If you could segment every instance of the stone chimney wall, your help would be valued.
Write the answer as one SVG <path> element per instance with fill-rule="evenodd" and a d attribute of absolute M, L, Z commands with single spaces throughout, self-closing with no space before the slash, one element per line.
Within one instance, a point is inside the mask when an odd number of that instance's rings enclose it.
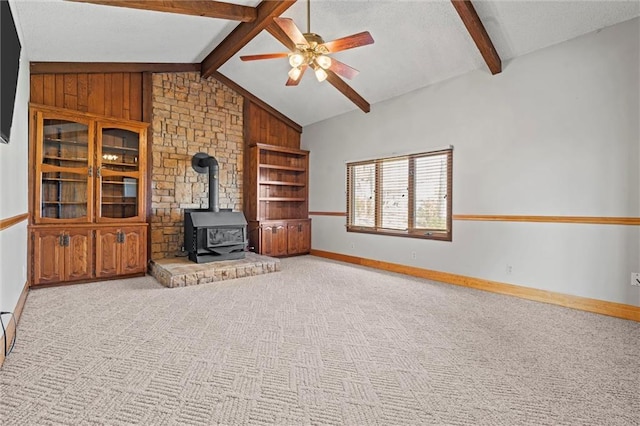
<path fill-rule="evenodd" d="M 213 78 L 202 79 L 197 71 L 180 73 L 158 73 L 153 75 L 153 116 L 152 123 L 153 139 L 151 149 L 152 161 L 151 166 L 151 259 L 169 258 L 179 254 L 184 241 L 183 230 L 184 209 L 208 207 L 208 183 L 206 174 L 198 174 L 191 166 L 192 156 L 201 151 L 215 157 L 219 163 L 219 208 L 230 208 L 236 211 L 242 211 L 243 135 L 243 97 Z"/>

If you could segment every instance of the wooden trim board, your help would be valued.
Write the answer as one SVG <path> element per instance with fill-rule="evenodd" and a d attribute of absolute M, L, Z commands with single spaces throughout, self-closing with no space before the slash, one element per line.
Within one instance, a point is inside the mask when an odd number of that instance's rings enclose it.
<path fill-rule="evenodd" d="M 324 216 L 331 216 L 346 217 L 348 213 L 344 212 L 327 212 L 315 211 L 311 211 L 310 210 L 309 215 Z"/>
<path fill-rule="evenodd" d="M 496 221 L 519 222 L 535 222 L 558 223 L 600 224 L 615 225 L 640 225 L 640 217 L 600 217 L 578 216 L 539 216 L 517 215 L 457 215 L 453 214 L 453 220 L 476 221 Z"/>
<path fill-rule="evenodd" d="M 565 223 L 588 224 L 619 225 L 624 225 L 635 226 L 640 225 L 640 217 L 602 217 L 580 216 L 540 216 L 518 215 L 483 215 L 461 214 L 453 214 L 453 220 L 460 221 L 490 221 L 513 222 L 550 223 Z M 310 215 L 325 216 L 341 216 L 346 217 L 346 212 L 332 212 L 314 211 L 309 213 Z"/>
<path fill-rule="evenodd" d="M 28 219 L 29 217 L 29 213 L 24 213 L 15 216 L 0 220 L 0 230 L 3 230 L 12 226 Z"/>
<path fill-rule="evenodd" d="M 200 72 L 200 63 L 119 63 L 97 62 L 30 62 L 30 71 L 31 75 L 42 74 L 56 74 L 89 73 L 109 73 L 132 72 L 154 72 L 158 73 L 169 72 Z"/>
<path fill-rule="evenodd" d="M 640 307 L 630 305 L 587 298 L 509 284 L 460 275 L 426 269 L 336 253 L 312 249 L 310 254 L 316 256 L 344 262 L 373 268 L 461 286 L 482 290 L 565 307 L 640 322 Z"/>
<path fill-rule="evenodd" d="M 29 290 L 28 282 L 26 282 L 15 309 L 14 313 L 14 317 L 17 323 L 15 323 L 14 322 L 13 317 L 6 326 L 7 334 L 7 350 L 10 346 L 10 343 L 16 334 L 17 324 L 19 324 L 20 318 L 22 314 Z M 0 368 L 3 364 L 5 359 L 5 350 L 0 350 Z M 1 335 L 0 339 L 4 339 Z"/>

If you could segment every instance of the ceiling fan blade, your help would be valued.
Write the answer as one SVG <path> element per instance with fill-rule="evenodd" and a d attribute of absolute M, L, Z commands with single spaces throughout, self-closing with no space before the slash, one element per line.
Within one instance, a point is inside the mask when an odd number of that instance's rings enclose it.
<path fill-rule="evenodd" d="M 301 71 L 297 79 L 295 79 L 289 78 L 286 83 L 286 86 L 297 86 L 301 80 L 305 72 L 308 67 L 309 66 L 305 64 L 301 66 Z"/>
<path fill-rule="evenodd" d="M 373 44 L 374 41 L 371 34 L 367 31 L 355 34 L 324 43 L 324 47 L 326 47 L 330 53 L 333 53 L 366 45 Z"/>
<path fill-rule="evenodd" d="M 327 81 L 331 84 L 350 100 L 366 113 L 370 112 L 370 104 L 352 88 L 339 77 L 334 72 L 330 70 L 326 70 L 327 74 Z"/>
<path fill-rule="evenodd" d="M 240 57 L 241 61 L 245 61 L 261 60 L 268 59 L 283 58 L 288 56 L 288 53 L 283 52 L 281 53 L 257 54 L 255 55 L 245 55 Z"/>
<path fill-rule="evenodd" d="M 352 79 L 358 75 L 359 71 L 331 57 L 331 65 L 328 69 L 343 77 L 348 79 Z"/>
<path fill-rule="evenodd" d="M 279 18 L 274 18 L 274 22 L 278 25 L 295 45 L 309 46 L 307 41 L 302 33 L 295 24 L 293 20 L 289 18 Z"/>

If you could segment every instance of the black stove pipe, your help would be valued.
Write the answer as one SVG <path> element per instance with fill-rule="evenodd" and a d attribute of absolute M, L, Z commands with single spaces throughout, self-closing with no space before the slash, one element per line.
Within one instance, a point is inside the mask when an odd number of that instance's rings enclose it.
<path fill-rule="evenodd" d="M 208 168 L 209 192 L 209 205 L 207 210 L 213 212 L 220 212 L 219 203 L 219 192 L 218 181 L 219 165 L 217 161 L 214 157 L 201 153 L 195 155 L 193 160 L 194 166 L 198 172 L 203 173 L 205 168 Z M 197 167 L 201 169 L 199 171 Z"/>

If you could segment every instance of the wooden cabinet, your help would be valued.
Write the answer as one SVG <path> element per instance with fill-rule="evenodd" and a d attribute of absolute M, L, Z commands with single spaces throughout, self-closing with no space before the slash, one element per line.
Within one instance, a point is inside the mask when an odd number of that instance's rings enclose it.
<path fill-rule="evenodd" d="M 39 105 L 31 105 L 31 168 L 32 196 L 31 207 L 33 220 L 30 226 L 33 237 L 30 254 L 33 264 L 31 280 L 34 285 L 118 276 L 144 272 L 146 267 L 147 227 L 145 215 L 146 135 L 148 124 L 125 120 L 115 120 L 99 116 Z"/>
<path fill-rule="evenodd" d="M 35 156 L 35 201 L 34 224 L 44 224 L 109 222 L 144 222 L 144 181 L 146 165 L 146 132 L 147 124 L 143 123 L 92 118 L 80 113 L 41 107 L 32 109 L 33 117 Z"/>
<path fill-rule="evenodd" d="M 247 157 L 244 199 L 244 212 L 249 224 L 249 232 L 250 244 L 258 253 L 273 256 L 282 256 L 308 253 L 310 249 L 310 221 L 308 217 L 308 151 L 285 147 L 257 143 L 250 146 Z"/>
<path fill-rule="evenodd" d="M 96 229 L 96 277 L 102 278 L 106 277 L 144 272 L 146 267 L 146 256 L 145 252 L 142 248 L 146 245 L 146 227 L 134 227 L 112 228 Z"/>
<path fill-rule="evenodd" d="M 255 251 L 261 254 L 278 257 L 281 256 L 290 256 L 310 253 L 311 245 L 310 243 L 311 239 L 310 219 L 304 219 L 304 220 L 249 222 L 249 234 L 255 243 L 254 247 Z"/>
<path fill-rule="evenodd" d="M 37 285 L 42 284 L 50 284 L 65 281 L 85 280 L 92 278 L 93 252 L 93 231 L 86 229 L 49 229 L 45 228 L 35 230 L 32 235 L 33 241 L 33 283 Z"/>

